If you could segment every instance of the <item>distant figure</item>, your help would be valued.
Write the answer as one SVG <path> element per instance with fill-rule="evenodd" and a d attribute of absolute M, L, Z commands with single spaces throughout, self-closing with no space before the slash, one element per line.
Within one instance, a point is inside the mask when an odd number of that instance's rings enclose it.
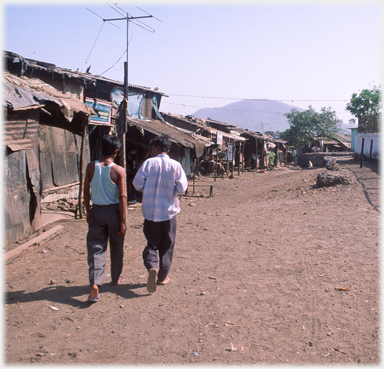
<path fill-rule="evenodd" d="M 96 303 L 99 299 L 99 289 L 104 280 L 106 256 L 108 239 L 110 244 L 111 272 L 112 284 L 117 285 L 124 281 L 124 277 L 121 274 L 123 266 L 123 248 L 126 229 L 126 216 L 127 200 L 125 180 L 126 177 L 124 168 L 113 163 L 122 145 L 118 137 L 107 135 L 102 138 L 101 148 L 102 152 L 102 160 L 89 163 L 86 169 L 86 173 L 84 187 L 84 202 L 86 209 L 88 226 L 87 243 L 89 274 L 89 278 L 91 289 L 88 301 Z M 90 205 L 90 195 L 91 193 L 92 209 Z"/>
<path fill-rule="evenodd" d="M 175 243 L 176 229 L 176 216 L 180 211 L 179 202 L 176 194 L 186 192 L 188 182 L 185 173 L 180 163 L 174 160 L 169 158 L 168 154 L 171 144 L 168 136 L 159 136 L 152 141 L 151 146 L 151 152 L 153 157 L 146 160 L 138 171 L 133 181 L 133 184 L 137 191 L 143 191 L 142 206 L 142 211 L 145 219 L 143 228 L 143 232 L 147 240 L 147 245 L 144 249 L 142 254 L 144 265 L 148 271 L 147 291 L 153 294 L 156 290 L 156 285 L 166 285 L 169 281 L 168 275 L 171 265 Z"/>
<path fill-rule="evenodd" d="M 319 151 L 323 151 L 324 147 L 324 140 L 321 139 L 319 142 Z"/>

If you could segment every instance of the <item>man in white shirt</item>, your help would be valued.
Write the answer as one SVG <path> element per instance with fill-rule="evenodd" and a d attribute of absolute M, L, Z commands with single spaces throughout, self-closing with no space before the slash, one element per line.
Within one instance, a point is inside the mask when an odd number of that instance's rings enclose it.
<path fill-rule="evenodd" d="M 156 291 L 156 284 L 163 285 L 167 284 L 169 280 L 168 275 L 171 265 L 175 241 L 176 231 L 176 216 L 180 211 L 179 202 L 176 194 L 186 192 L 188 184 L 187 178 L 181 164 L 175 160 L 169 158 L 168 153 L 171 146 L 171 142 L 168 136 L 159 136 L 154 139 L 151 144 L 151 151 L 152 157 L 144 162 L 136 174 L 133 184 L 137 191 L 143 192 L 142 203 L 142 211 L 145 219 L 143 230 L 147 240 L 147 246 L 144 248 L 143 255 L 144 266 L 148 269 L 148 279 L 147 288 L 148 292 L 152 293 Z"/>

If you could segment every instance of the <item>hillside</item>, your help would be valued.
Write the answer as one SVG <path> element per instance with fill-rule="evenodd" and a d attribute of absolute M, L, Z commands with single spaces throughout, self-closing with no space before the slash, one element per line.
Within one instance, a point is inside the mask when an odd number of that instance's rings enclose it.
<path fill-rule="evenodd" d="M 297 109 L 299 111 L 303 111 L 303 109 L 277 101 L 271 100 L 243 100 L 218 108 L 206 108 L 197 110 L 193 115 L 197 117 L 205 119 L 210 118 L 219 121 L 236 125 L 242 128 L 260 132 L 271 131 L 279 131 L 281 132 L 289 128 L 289 124 L 284 114 L 289 112 L 293 109 Z"/>

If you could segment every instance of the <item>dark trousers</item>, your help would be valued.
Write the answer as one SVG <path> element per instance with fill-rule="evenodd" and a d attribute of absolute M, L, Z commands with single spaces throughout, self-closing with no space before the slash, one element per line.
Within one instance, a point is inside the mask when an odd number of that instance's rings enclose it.
<path fill-rule="evenodd" d="M 158 280 L 161 281 L 165 280 L 169 272 L 171 266 L 173 255 L 176 233 L 176 217 L 173 217 L 172 219 L 160 222 L 155 222 L 145 219 L 144 224 L 143 231 L 147 241 L 147 245 L 143 251 L 143 257 L 144 265 L 147 270 L 153 268 L 158 270 Z"/>
<path fill-rule="evenodd" d="M 111 277 L 113 283 L 118 282 L 120 276 L 123 268 L 124 244 L 124 235 L 118 235 L 120 224 L 120 215 L 119 204 L 107 205 L 99 205 L 93 204 L 91 211 L 87 239 L 88 262 L 89 268 L 89 277 L 90 285 L 95 284 L 101 286 L 104 280 L 107 248 L 108 240 L 110 245 Z"/>

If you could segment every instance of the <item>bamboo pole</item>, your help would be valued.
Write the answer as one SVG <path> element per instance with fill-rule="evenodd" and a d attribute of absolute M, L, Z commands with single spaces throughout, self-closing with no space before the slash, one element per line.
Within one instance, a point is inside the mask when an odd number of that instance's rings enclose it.
<path fill-rule="evenodd" d="M 84 176 L 84 154 L 85 150 L 84 150 L 86 134 L 88 123 L 88 121 L 89 117 L 85 117 L 84 119 L 83 117 L 83 127 L 82 140 L 80 156 L 80 170 L 79 187 L 78 206 L 80 219 L 83 219 L 84 216 L 83 211 L 83 198 Z"/>

